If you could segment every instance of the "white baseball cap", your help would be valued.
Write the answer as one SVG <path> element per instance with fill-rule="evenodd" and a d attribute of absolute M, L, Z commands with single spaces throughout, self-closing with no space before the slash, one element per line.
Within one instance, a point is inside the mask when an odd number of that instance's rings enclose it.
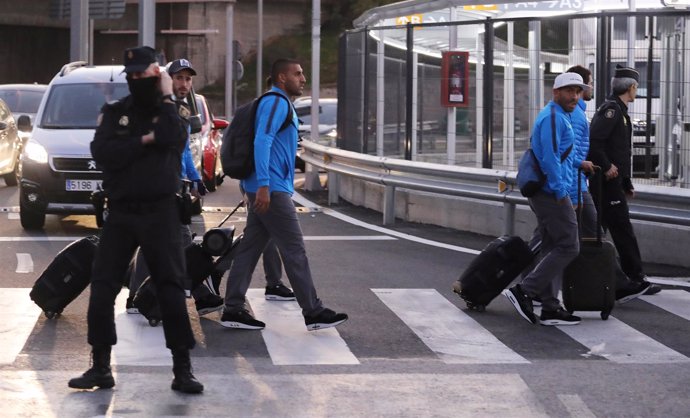
<path fill-rule="evenodd" d="M 554 90 L 559 89 L 564 87 L 573 86 L 579 87 L 582 89 L 588 89 L 591 87 L 584 83 L 582 78 L 579 74 L 570 72 L 567 72 L 560 74 L 556 77 L 553 88 Z"/>

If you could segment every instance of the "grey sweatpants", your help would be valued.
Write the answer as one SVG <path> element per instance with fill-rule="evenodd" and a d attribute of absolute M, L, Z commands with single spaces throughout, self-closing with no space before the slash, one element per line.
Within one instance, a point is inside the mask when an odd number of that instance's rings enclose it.
<path fill-rule="evenodd" d="M 313 282 L 304 244 L 303 236 L 295 208 L 290 195 L 284 192 L 272 192 L 269 209 L 266 213 L 258 214 L 254 212 L 252 207 L 256 194 L 247 192 L 248 202 L 246 227 L 229 271 L 226 289 L 225 304 L 225 312 L 237 312 L 245 307 L 245 296 L 257 263 L 268 242 L 271 238 L 280 252 L 286 274 L 304 316 L 316 316 L 324 309 L 320 300 L 317 296 Z"/>

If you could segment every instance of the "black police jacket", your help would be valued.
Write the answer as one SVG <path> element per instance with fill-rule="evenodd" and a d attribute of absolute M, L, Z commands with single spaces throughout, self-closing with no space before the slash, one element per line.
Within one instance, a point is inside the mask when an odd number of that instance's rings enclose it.
<path fill-rule="evenodd" d="M 154 201 L 173 196 L 180 189 L 181 156 L 188 137 L 188 109 L 172 103 L 161 102 L 153 111 L 142 111 L 135 106 L 131 96 L 127 96 L 121 100 L 104 105 L 91 146 L 92 155 L 104 174 L 103 188 L 108 198 L 117 201 Z M 155 143 L 147 145 L 142 144 L 142 136 L 154 131 Z"/>
<path fill-rule="evenodd" d="M 588 159 L 602 168 L 604 173 L 610 169 L 611 164 L 615 164 L 622 179 L 623 188 L 627 191 L 633 190 L 631 179 L 631 162 L 632 150 L 631 146 L 632 128 L 627 106 L 618 96 L 611 96 L 597 109 L 590 126 L 590 146 Z"/>

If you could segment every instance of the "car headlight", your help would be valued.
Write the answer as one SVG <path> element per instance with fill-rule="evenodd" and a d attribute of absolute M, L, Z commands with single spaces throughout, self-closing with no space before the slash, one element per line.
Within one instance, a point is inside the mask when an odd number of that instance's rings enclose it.
<path fill-rule="evenodd" d="M 22 158 L 31 160 L 40 163 L 44 164 L 48 162 L 48 154 L 44 147 L 38 143 L 33 140 L 29 139 L 25 145 Z"/>

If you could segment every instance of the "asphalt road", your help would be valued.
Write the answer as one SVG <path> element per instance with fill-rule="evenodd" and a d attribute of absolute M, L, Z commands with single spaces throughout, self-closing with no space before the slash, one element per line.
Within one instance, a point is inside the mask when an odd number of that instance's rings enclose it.
<path fill-rule="evenodd" d="M 98 233 L 92 216 L 48 216 L 44 232 L 23 232 L 18 219 L 17 188 L 0 185 L 0 263 L 3 267 L 0 277 L 0 417 L 150 416 L 395 417 L 447 416 L 556 417 L 686 417 L 690 415 L 690 321 L 690 295 L 686 270 L 650 265 L 650 272 L 672 277 L 657 278 L 665 284 L 662 293 L 616 307 L 608 321 L 600 320 L 597 313 L 585 313 L 582 325 L 567 327 L 549 327 L 527 324 L 501 295 L 482 313 L 466 310 L 464 302 L 451 292 L 451 284 L 490 238 L 430 226 L 399 223 L 390 229 L 380 227 L 380 215 L 344 204 L 331 208 L 321 206 L 323 193 L 295 196 L 317 292 L 327 307 L 350 314 L 349 321 L 334 329 L 307 333 L 296 302 L 268 302 L 263 299 L 264 275 L 259 262 L 248 297 L 256 316 L 268 324 L 264 331 L 229 330 L 220 326 L 218 312 L 199 318 L 190 299 L 188 303 L 199 346 L 192 351 L 195 375 L 207 386 L 203 396 L 183 395 L 170 391 L 170 358 L 163 346 L 162 327 L 150 327 L 140 316 L 123 313 L 123 298 L 118 299 L 117 325 L 120 339 L 114 353 L 115 389 L 86 392 L 70 390 L 65 382 L 90 366 L 85 323 L 88 290 L 67 307 L 59 318 L 48 320 L 28 298 L 29 289 L 57 252 L 73 239 Z M 193 229 L 199 233 L 219 222 L 240 199 L 235 181 L 228 181 L 206 197 L 204 214 L 194 218 Z M 230 221 L 241 232 L 245 214 L 239 211 Z"/>

